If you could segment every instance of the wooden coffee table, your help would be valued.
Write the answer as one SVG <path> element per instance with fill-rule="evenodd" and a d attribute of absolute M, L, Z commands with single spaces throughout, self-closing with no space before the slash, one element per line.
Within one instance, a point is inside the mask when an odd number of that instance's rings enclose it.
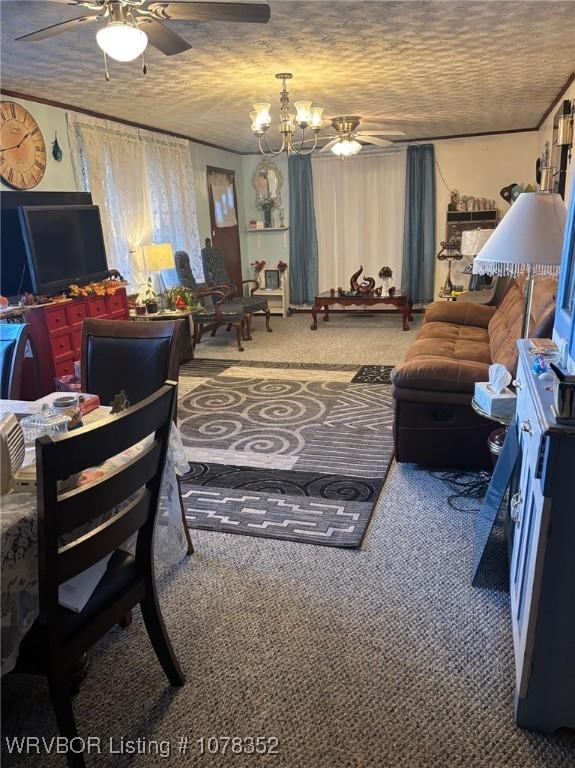
<path fill-rule="evenodd" d="M 311 326 L 311 330 L 317 330 L 317 317 L 319 312 L 324 310 L 323 322 L 329 322 L 329 308 L 331 305 L 372 307 L 385 304 L 392 305 L 399 309 L 402 315 L 404 332 L 410 330 L 408 322 L 413 320 L 412 311 L 413 303 L 407 293 L 397 292 L 392 296 L 378 296 L 371 294 L 364 296 L 351 296 L 349 295 L 339 296 L 330 292 L 324 292 L 315 297 L 315 301 L 311 311 L 313 318 L 313 322 Z"/>

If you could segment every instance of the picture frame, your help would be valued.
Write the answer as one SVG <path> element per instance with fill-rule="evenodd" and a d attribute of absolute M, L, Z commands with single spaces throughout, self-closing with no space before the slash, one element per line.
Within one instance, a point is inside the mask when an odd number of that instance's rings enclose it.
<path fill-rule="evenodd" d="M 277 269 L 269 269 L 265 271 L 265 280 L 264 284 L 265 290 L 278 290 L 280 287 L 280 271 Z"/>

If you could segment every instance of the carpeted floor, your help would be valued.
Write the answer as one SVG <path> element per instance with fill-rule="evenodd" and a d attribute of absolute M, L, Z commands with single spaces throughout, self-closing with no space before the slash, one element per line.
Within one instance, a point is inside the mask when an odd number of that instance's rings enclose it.
<path fill-rule="evenodd" d="M 450 508 L 446 500 L 453 490 L 414 465 L 392 465 L 361 549 L 326 548 L 276 540 L 193 530 L 196 554 L 159 575 L 158 590 L 168 629 L 188 680 L 183 689 L 170 689 L 153 654 L 138 610 L 129 630 L 114 629 L 91 653 L 91 671 L 74 703 L 81 734 L 102 737 L 102 754 L 87 759 L 88 765 L 121 768 L 156 768 L 168 764 L 215 768 L 252 768 L 256 765 L 284 768 L 574 768 L 575 733 L 562 732 L 548 737 L 522 731 L 512 723 L 514 668 L 508 594 L 504 587 L 501 538 L 496 540 L 483 574 L 484 589 L 469 586 L 474 514 Z M 256 333 L 244 358 L 299 362 L 375 364 L 400 360 L 415 334 L 395 330 L 398 317 L 376 318 L 379 328 L 371 334 L 361 318 L 350 318 L 351 337 L 345 336 L 346 316 L 335 316 L 315 334 L 307 333 L 308 315 L 274 319 L 274 334 Z M 16 735 L 55 736 L 56 728 L 45 685 L 40 680 L 9 677 L 3 681 L 3 767 L 64 768 L 63 756 L 7 756 L 5 738 Z M 279 756 L 200 755 L 200 737 L 236 735 L 278 737 Z M 109 754 L 109 737 L 118 751 L 121 739 L 167 740 L 171 749 L 171 760 L 152 754 Z M 240 359 L 232 345 L 218 338 L 200 346 L 199 357 Z M 187 754 L 177 754 L 180 739 Z"/>
<path fill-rule="evenodd" d="M 181 481 L 182 497 L 189 527 L 292 540 L 331 546 L 359 547 L 393 456 L 393 410 L 388 366 L 342 366 L 296 363 L 273 364 L 258 362 L 197 360 L 181 368 L 178 420 L 191 470 Z"/>
<path fill-rule="evenodd" d="M 138 610 L 129 630 L 114 629 L 91 654 L 91 672 L 74 704 L 83 735 L 119 738 L 170 740 L 173 753 L 170 761 L 154 755 L 109 756 L 107 740 L 101 756 L 88 760 L 90 766 L 150 768 L 168 764 L 222 768 L 251 768 L 256 765 L 296 768 L 571 768 L 575 765 L 575 733 L 545 737 L 516 729 L 512 719 L 514 671 L 508 595 L 495 587 L 476 589 L 468 584 L 474 515 L 448 508 L 446 485 L 410 465 L 393 465 L 361 551 L 311 546 L 267 539 L 194 531 L 196 555 L 161 575 L 159 592 L 168 628 L 188 679 L 184 689 L 170 691 L 148 643 Z M 4 736 L 23 734 L 51 737 L 56 731 L 45 686 L 38 680 L 4 680 Z M 276 736 L 280 741 L 279 756 L 199 755 L 198 738 L 212 735 Z M 64 767 L 64 758 L 6 757 L 3 766 Z M 175 755 L 180 737 L 189 737 L 188 756 Z M 486 582 L 498 585 L 494 570 L 485 574 Z"/>
<path fill-rule="evenodd" d="M 394 364 L 401 362 L 407 350 L 414 340 L 423 320 L 423 314 L 415 314 L 410 331 L 402 331 L 401 315 L 391 311 L 384 311 L 370 315 L 348 311 L 338 313 L 332 312 L 328 324 L 319 320 L 317 332 L 309 330 L 312 319 L 310 313 L 295 313 L 288 319 L 273 315 L 271 323 L 274 332 L 266 333 L 263 317 L 255 316 L 252 328 L 253 340 L 245 343 L 245 352 L 239 352 L 234 341 L 234 333 L 219 329 L 215 337 L 204 336 L 194 352 L 197 358 L 227 359 L 275 362 L 279 360 L 291 362 L 311 362 L 329 364 L 337 363 L 363 365 L 387 363 Z"/>

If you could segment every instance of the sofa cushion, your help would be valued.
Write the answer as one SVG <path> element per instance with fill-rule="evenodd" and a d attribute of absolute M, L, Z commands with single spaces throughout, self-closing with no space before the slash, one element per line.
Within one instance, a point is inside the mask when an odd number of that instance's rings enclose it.
<path fill-rule="evenodd" d="M 516 341 L 520 338 L 523 318 L 525 280 L 521 279 L 514 282 L 490 321 L 488 328 L 492 361 L 505 365 L 513 375 L 516 370 L 518 354 Z M 536 279 L 534 287 L 531 314 L 530 336 L 540 336 L 549 334 L 549 318 L 553 315 L 556 296 L 556 281 L 552 279 Z"/>
<path fill-rule="evenodd" d="M 459 325 L 467 325 L 476 327 L 487 328 L 490 321 L 496 311 L 494 307 L 482 305 L 470 302 L 462 302 L 436 301 L 429 305 L 425 311 L 425 317 L 426 323 L 435 322 L 442 322 L 451 323 Z"/>
<path fill-rule="evenodd" d="M 489 365 L 491 361 L 489 340 L 477 340 L 462 338 L 422 338 L 418 337 L 412 345 L 405 357 L 405 361 L 411 360 L 422 357 L 432 357 L 458 361 L 480 362 Z"/>
<path fill-rule="evenodd" d="M 487 329 L 473 326 L 459 325 L 454 323 L 440 322 L 428 322 L 422 328 L 417 338 L 420 339 L 456 339 L 474 341 L 480 341 L 485 343 L 489 343 L 489 335 Z"/>
<path fill-rule="evenodd" d="M 488 381 L 488 374 L 489 362 L 472 361 L 449 358 L 441 358 L 431 353 L 428 357 L 422 356 L 412 358 L 394 368 L 390 375 L 394 389 L 394 396 L 398 396 L 398 389 L 405 390 L 421 390 L 429 392 L 460 393 L 473 393 L 476 381 Z"/>

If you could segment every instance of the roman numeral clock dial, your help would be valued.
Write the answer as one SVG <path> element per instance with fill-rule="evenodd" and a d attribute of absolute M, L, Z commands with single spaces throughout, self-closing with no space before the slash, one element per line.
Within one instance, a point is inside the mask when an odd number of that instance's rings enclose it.
<path fill-rule="evenodd" d="M 32 115 L 22 105 L 8 101 L 1 101 L 0 106 L 0 176 L 5 183 L 14 189 L 30 189 L 36 186 L 43 178 L 46 167 L 46 146 L 40 129 Z"/>

